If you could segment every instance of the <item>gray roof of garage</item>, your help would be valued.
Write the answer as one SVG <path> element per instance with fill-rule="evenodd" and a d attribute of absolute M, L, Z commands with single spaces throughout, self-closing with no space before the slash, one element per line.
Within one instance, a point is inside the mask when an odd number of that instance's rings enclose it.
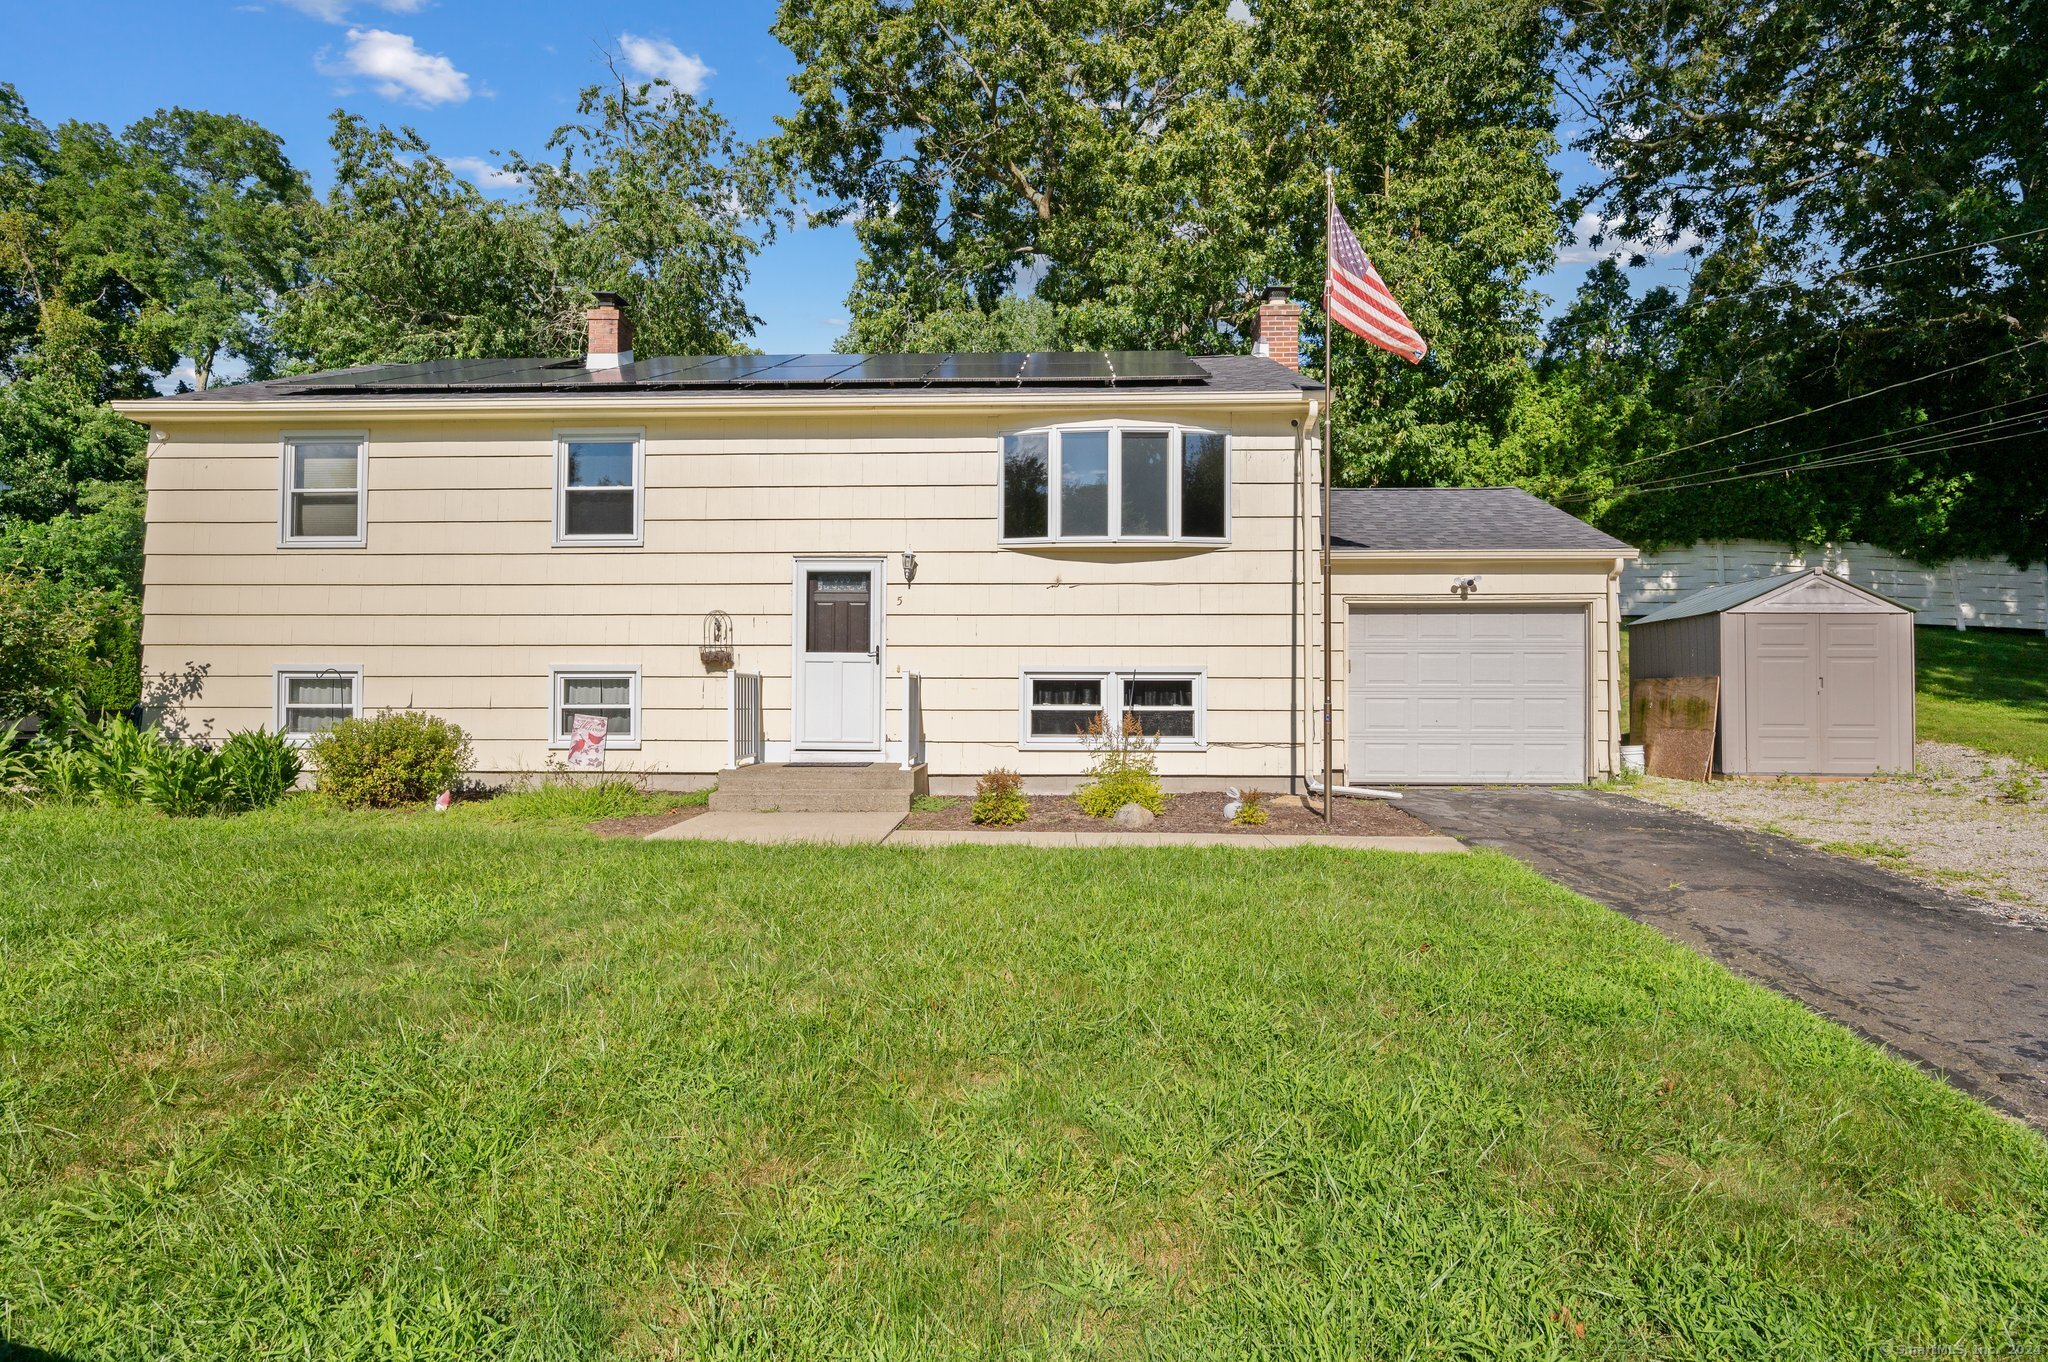
<path fill-rule="evenodd" d="M 1404 552 L 1504 550 L 1581 550 L 1606 554 L 1632 551 L 1628 545 L 1519 488 L 1332 488 L 1331 526 L 1334 549 Z"/>

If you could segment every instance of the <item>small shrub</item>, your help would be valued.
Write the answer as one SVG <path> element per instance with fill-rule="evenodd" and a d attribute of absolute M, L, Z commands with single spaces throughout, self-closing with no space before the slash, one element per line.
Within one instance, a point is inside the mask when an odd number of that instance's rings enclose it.
<path fill-rule="evenodd" d="M 34 768 L 35 794 L 41 801 L 56 804 L 76 804 L 92 802 L 94 764 L 86 751 L 52 744 L 39 744 L 30 750 Z"/>
<path fill-rule="evenodd" d="M 315 738 L 308 750 L 318 769 L 318 789 L 347 808 L 392 807 L 425 802 L 455 785 L 469 769 L 474 755 L 462 728 L 437 717 L 413 711 L 385 711 L 371 717 L 343 719 Z"/>
<path fill-rule="evenodd" d="M 294 786 L 303 769 L 299 751 L 285 736 L 260 728 L 232 734 L 220 753 L 220 760 L 229 783 L 232 805 L 238 809 L 257 809 L 273 805 Z"/>
<path fill-rule="evenodd" d="M 1155 815 L 1162 812 L 1167 799 L 1156 773 L 1156 738 L 1146 736 L 1135 717 L 1126 714 L 1120 727 L 1112 731 L 1098 714 L 1082 734 L 1084 746 L 1091 752 L 1090 781 L 1076 790 L 1075 801 L 1084 812 L 1096 818 L 1110 818 L 1125 804 L 1136 803 Z"/>
<path fill-rule="evenodd" d="M 1266 793 L 1257 789 L 1245 789 L 1239 797 L 1239 806 L 1233 818 L 1236 824 L 1247 826 L 1262 826 L 1269 821 L 1269 812 L 1265 805 Z"/>
<path fill-rule="evenodd" d="M 971 821 L 979 825 L 1008 826 L 1025 821 L 1029 817 L 1030 805 L 1021 791 L 1021 777 L 1015 772 L 997 767 L 980 778 L 971 811 Z"/>
<path fill-rule="evenodd" d="M 2041 792 L 2043 783 L 2042 776 L 2023 762 L 2013 765 L 1997 786 L 1998 796 L 2002 801 L 2017 804 L 2031 803 Z"/>
<path fill-rule="evenodd" d="M 172 817 L 192 817 L 227 811 L 235 797 L 229 773 L 221 754 L 197 745 L 178 745 L 159 742 L 149 753 L 143 765 L 138 783 L 141 799 L 152 808 Z"/>

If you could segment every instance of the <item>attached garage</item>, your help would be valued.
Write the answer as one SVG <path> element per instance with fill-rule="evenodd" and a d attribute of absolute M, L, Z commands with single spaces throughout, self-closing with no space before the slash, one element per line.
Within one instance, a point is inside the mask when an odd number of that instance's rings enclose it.
<path fill-rule="evenodd" d="M 1337 763 L 1351 785 L 1491 783 L 1575 784 L 1613 772 L 1618 759 L 1618 579 L 1633 549 L 1519 489 L 1341 489 L 1332 493 L 1332 611 L 1342 611 L 1342 759 Z"/>
<path fill-rule="evenodd" d="M 1808 571 L 1714 587 L 1639 619 L 1630 629 L 1633 674 L 1640 678 L 1719 677 L 1715 770 L 1728 775 L 1862 775 L 1912 770 L 1914 733 L 1914 615 L 1910 609 L 1817 568 Z"/>

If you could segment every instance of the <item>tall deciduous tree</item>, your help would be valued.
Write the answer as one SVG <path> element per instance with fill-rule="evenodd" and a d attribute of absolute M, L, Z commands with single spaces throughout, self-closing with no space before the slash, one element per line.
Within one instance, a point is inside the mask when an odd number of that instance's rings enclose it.
<path fill-rule="evenodd" d="M 1905 0 L 1609 0 L 1566 6 L 1579 142 L 1605 174 L 1585 192 L 1620 236 L 1696 240 L 1699 259 L 1673 407 L 1681 423 L 1676 454 L 1627 471 L 1637 485 L 1691 473 L 1695 485 L 1632 491 L 1611 505 L 1613 523 L 1649 537 L 1698 531 L 1873 540 L 1933 558 L 1995 549 L 2028 559 L 2048 554 L 2048 437 L 2024 425 L 1977 432 L 2019 437 L 1972 444 L 1975 422 L 2028 412 L 2031 396 L 2047 392 L 2048 263 L 2048 10 L 1990 0 L 1928 5 Z M 1708 482 L 1861 437 L 1873 449 L 1931 419 L 1954 436 L 1901 459 L 1835 466 L 1826 473 Z M 1782 420 L 1825 405 L 1819 417 Z"/>
<path fill-rule="evenodd" d="M 783 0 L 775 32 L 797 57 L 798 112 L 784 120 L 778 149 L 825 194 L 822 219 L 854 219 L 865 252 L 851 299 L 853 345 L 897 349 L 949 312 L 991 314 L 1025 269 L 1033 296 L 1059 310 L 1059 332 L 1074 346 L 1242 347 L 1258 287 L 1277 277 L 1314 293 L 1322 271 L 1323 167 L 1335 167 L 1342 207 L 1440 356 L 1416 373 L 1343 340 L 1345 467 L 1352 478 L 1456 479 L 1468 449 L 1497 439 L 1535 339 L 1531 275 L 1548 262 L 1557 233 L 1546 14 L 1521 0 L 1268 0 L 1242 8 L 1217 0 L 1056 0 L 1020 7 L 958 0 Z"/>
<path fill-rule="evenodd" d="M 782 179 L 766 156 L 739 141 L 727 121 L 710 106 L 662 81 L 619 82 L 586 88 L 578 105 L 582 120 L 559 128 L 546 146 L 554 160 L 511 157 L 506 169 L 522 179 L 546 225 L 547 248 L 557 278 L 625 295 L 636 323 L 636 348 L 650 354 L 722 353 L 733 349 L 756 325 L 741 296 L 751 260 L 774 229 Z"/>

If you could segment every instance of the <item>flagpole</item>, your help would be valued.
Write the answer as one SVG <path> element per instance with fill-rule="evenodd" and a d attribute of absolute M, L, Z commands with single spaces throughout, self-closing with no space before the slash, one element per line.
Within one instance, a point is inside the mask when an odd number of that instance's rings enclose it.
<path fill-rule="evenodd" d="M 1334 360 L 1336 326 L 1331 319 L 1331 288 L 1335 208 L 1333 170 L 1326 164 L 1325 297 L 1325 381 L 1322 494 L 1323 672 L 1322 737 L 1323 763 L 1323 817 L 1327 827 L 1333 824 L 1334 790 L 1333 738 L 1332 609 L 1331 559 L 1332 555 L 1331 498 L 1333 410 L 1335 401 Z"/>

